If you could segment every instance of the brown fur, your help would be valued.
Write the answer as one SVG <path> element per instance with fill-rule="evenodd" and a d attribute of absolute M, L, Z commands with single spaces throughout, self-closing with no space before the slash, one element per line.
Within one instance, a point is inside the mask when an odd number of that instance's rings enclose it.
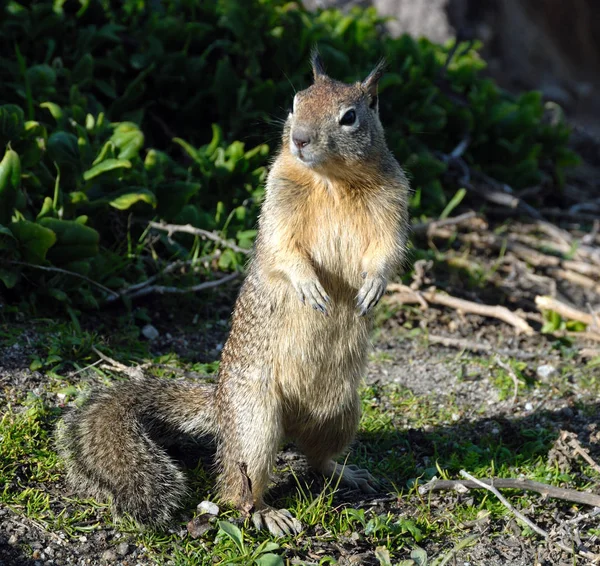
<path fill-rule="evenodd" d="M 234 505 L 243 505 L 244 479 L 239 463 L 246 463 L 256 509 L 264 508 L 263 497 L 280 442 L 286 437 L 295 440 L 315 468 L 327 473 L 333 472 L 332 458 L 342 452 L 353 439 L 361 413 L 357 389 L 366 365 L 371 319 L 368 315 L 403 257 L 407 222 L 406 201 L 408 184 L 402 171 L 387 148 L 377 114 L 376 83 L 381 73 L 379 66 L 364 82 L 346 86 L 323 75 L 321 66 L 315 65 L 316 84 L 297 95 L 294 112 L 286 121 L 282 148 L 269 173 L 254 255 L 234 309 L 231 332 L 222 354 L 218 382 L 215 388 L 163 381 L 135 382 L 97 393 L 80 409 L 69 415 L 58 437 L 71 484 L 95 496 L 111 495 L 118 510 L 130 511 L 140 522 L 166 523 L 185 490 L 182 476 L 161 447 L 182 432 L 217 436 L 220 498 Z M 349 108 L 354 109 L 357 120 L 352 126 L 340 126 L 340 116 Z M 296 155 L 293 137 L 300 131 L 311 141 Z M 267 522 L 273 533 L 279 530 Z"/>

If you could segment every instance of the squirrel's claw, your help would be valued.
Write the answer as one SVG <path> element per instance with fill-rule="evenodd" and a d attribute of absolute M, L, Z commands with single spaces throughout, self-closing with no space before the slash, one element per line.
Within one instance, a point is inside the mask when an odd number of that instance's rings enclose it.
<path fill-rule="evenodd" d="M 354 465 L 347 465 L 343 466 L 332 461 L 326 469 L 325 473 L 334 477 L 339 477 L 340 483 L 352 489 L 360 490 L 365 493 L 373 494 L 378 493 L 376 488 L 378 484 L 377 480 L 366 470 Z"/>
<path fill-rule="evenodd" d="M 387 280 L 381 276 L 373 276 L 367 277 L 358 294 L 357 301 L 358 315 L 363 316 L 370 312 L 379 301 L 384 294 L 387 284 Z"/>
<path fill-rule="evenodd" d="M 319 281 L 316 279 L 314 280 L 310 280 L 302 281 L 296 284 L 295 287 L 301 301 L 304 304 L 308 303 L 311 307 L 327 316 L 327 310 L 326 306 L 330 301 L 329 297 Z"/>
<path fill-rule="evenodd" d="M 252 520 L 254 525 L 258 530 L 267 529 L 273 536 L 280 537 L 299 534 L 303 529 L 302 524 L 286 509 L 274 509 L 268 507 L 257 511 L 252 516 Z"/>

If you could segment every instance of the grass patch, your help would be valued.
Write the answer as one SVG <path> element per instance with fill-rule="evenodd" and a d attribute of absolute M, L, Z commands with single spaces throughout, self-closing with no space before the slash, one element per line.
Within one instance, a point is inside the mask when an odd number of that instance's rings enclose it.
<path fill-rule="evenodd" d="M 435 391 L 418 395 L 407 388 L 390 382 L 371 385 L 362 389 L 363 413 L 359 434 L 347 461 L 368 468 L 382 483 L 383 502 L 365 503 L 363 497 L 315 476 L 302 474 L 293 462 L 278 473 L 288 480 L 285 489 L 274 489 L 269 500 L 274 506 L 287 507 L 305 524 L 306 532 L 298 538 L 277 539 L 257 531 L 235 511 L 225 508 L 211 530 L 196 540 L 187 535 L 186 524 L 197 501 L 214 498 L 214 476 L 201 464 L 188 471 L 191 493 L 177 522 L 167 531 L 141 531 L 129 520 L 114 521 L 106 503 L 71 496 L 65 488 L 62 465 L 53 448 L 52 433 L 66 401 L 73 400 L 91 377 L 106 382 L 124 378 L 95 366 L 94 345 L 118 361 L 152 362 L 152 374 L 169 379 L 186 371 L 214 375 L 219 363 L 193 361 L 174 353 L 152 354 L 150 345 L 139 338 L 139 328 L 124 324 L 109 335 L 104 330 L 77 330 L 70 324 L 59 325 L 41 322 L 24 356 L 24 371 L 43 372 L 43 379 L 34 393 L 9 396 L 17 401 L 7 406 L 0 418 L 0 504 L 22 519 L 33 521 L 46 532 L 61 533 L 72 541 L 104 531 L 119 532 L 139 548 L 143 547 L 152 562 L 196 565 L 225 564 L 279 565 L 294 558 L 313 564 L 337 564 L 340 558 L 339 548 L 372 556 L 376 549 L 383 565 L 387 551 L 393 564 L 425 546 L 430 560 L 445 556 L 456 545 L 469 547 L 474 523 L 490 521 L 492 536 L 501 536 L 510 521 L 505 508 L 486 492 L 451 493 L 420 496 L 416 488 L 433 477 L 456 478 L 461 468 L 479 477 L 523 477 L 552 484 L 586 489 L 597 474 L 582 461 L 567 471 L 547 459 L 560 427 L 551 411 L 520 417 L 487 416 L 475 408 L 467 419 L 462 399 Z M 569 359 L 551 381 L 542 383 L 531 375 L 531 368 L 511 361 L 520 383 L 519 393 L 550 390 L 559 396 L 583 388 L 597 390 L 597 359 L 579 367 Z M 488 359 L 469 358 L 469 365 L 487 371 L 500 393 L 512 394 L 512 380 Z M 539 496 L 507 491 L 512 503 L 521 509 L 539 505 Z M 397 362 L 390 353 L 373 354 L 371 363 L 392 366 Z M 582 417 L 593 416 L 595 406 L 582 399 L 576 409 Z M 0 333 L 17 342 L 24 331 L 0 327 Z M 467 373 L 462 377 L 466 382 L 475 377 Z M 7 384 L 4 392 L 20 387 Z M 27 556 L 34 551 L 22 548 Z"/>

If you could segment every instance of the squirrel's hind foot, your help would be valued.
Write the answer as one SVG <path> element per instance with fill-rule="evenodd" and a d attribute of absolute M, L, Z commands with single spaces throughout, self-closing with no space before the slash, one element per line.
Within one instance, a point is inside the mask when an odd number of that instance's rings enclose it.
<path fill-rule="evenodd" d="M 266 529 L 273 535 L 277 537 L 281 537 L 291 535 L 298 535 L 303 529 L 302 524 L 286 509 L 276 509 L 269 507 L 265 507 L 257 511 L 252 516 L 253 525 L 259 530 Z"/>
<path fill-rule="evenodd" d="M 365 493 L 372 494 L 378 493 L 377 487 L 379 482 L 366 470 L 362 469 L 355 465 L 342 465 L 332 460 L 323 472 L 326 476 L 332 476 L 334 481 L 339 478 L 340 483 L 352 489 L 359 490 Z"/>

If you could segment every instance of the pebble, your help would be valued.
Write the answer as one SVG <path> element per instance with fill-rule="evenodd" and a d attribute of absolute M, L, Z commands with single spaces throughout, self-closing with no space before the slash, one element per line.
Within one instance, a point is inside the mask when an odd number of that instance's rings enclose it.
<path fill-rule="evenodd" d="M 127 555 L 130 551 L 130 545 L 126 542 L 122 542 L 116 547 L 116 551 L 119 555 L 123 556 Z"/>
<path fill-rule="evenodd" d="M 143 336 L 147 339 L 151 341 L 156 339 L 158 338 L 160 334 L 158 330 L 152 325 L 151 324 L 147 324 L 142 328 L 141 332 Z"/>
<path fill-rule="evenodd" d="M 557 373 L 557 371 L 555 367 L 551 365 L 542 365 L 537 367 L 536 372 L 537 376 L 541 379 L 547 379 Z"/>
<path fill-rule="evenodd" d="M 14 545 L 15 544 L 18 542 L 18 538 L 14 533 L 13 536 L 12 534 L 8 540 L 8 544 Z"/>
<path fill-rule="evenodd" d="M 197 511 L 202 514 L 209 514 L 214 516 L 218 516 L 220 511 L 219 507 L 215 503 L 208 501 L 203 501 L 197 505 Z"/>
<path fill-rule="evenodd" d="M 117 556 L 116 552 L 112 549 L 108 549 L 103 552 L 101 557 L 104 561 L 109 562 L 113 562 L 117 560 Z"/>
<path fill-rule="evenodd" d="M 527 402 L 525 405 L 525 410 L 528 411 L 529 411 L 533 410 L 533 404 L 531 402 Z"/>

